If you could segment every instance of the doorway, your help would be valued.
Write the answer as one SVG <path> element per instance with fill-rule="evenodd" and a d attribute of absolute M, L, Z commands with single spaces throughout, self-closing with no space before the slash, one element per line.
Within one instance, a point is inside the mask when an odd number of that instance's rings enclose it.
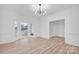
<path fill-rule="evenodd" d="M 61 20 L 51 21 L 49 25 L 49 32 L 50 34 L 49 33 L 50 38 L 53 37 L 65 37 L 65 20 L 63 19 Z"/>

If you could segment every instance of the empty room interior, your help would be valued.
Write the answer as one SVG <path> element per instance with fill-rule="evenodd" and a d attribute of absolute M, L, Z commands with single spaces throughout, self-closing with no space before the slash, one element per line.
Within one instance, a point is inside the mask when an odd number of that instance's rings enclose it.
<path fill-rule="evenodd" d="M 79 52 L 79 26 L 78 28 L 79 24 L 79 4 L 0 4 L 0 54 L 78 54 Z"/>

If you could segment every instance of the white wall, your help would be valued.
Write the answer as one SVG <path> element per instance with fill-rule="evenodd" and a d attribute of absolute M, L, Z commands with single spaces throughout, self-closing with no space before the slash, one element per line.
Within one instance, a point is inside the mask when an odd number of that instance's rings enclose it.
<path fill-rule="evenodd" d="M 60 12 L 58 12 L 47 17 L 42 18 L 41 20 L 42 24 L 41 22 L 41 27 L 40 36 L 46 37 L 49 38 L 49 22 L 52 21 L 56 20 L 65 19 L 65 42 L 69 44 L 76 45 L 74 46 L 79 46 L 79 26 L 78 28 L 79 22 L 79 7 L 73 7 L 75 8 L 71 8 Z"/>
<path fill-rule="evenodd" d="M 32 18 L 27 17 L 25 16 L 19 15 L 19 19 L 18 17 L 19 20 L 16 21 L 19 23 L 19 31 L 18 29 L 19 33 L 18 32 L 20 38 L 21 36 L 21 29 L 20 31 L 21 22 L 25 22 L 30 24 L 31 22 L 32 24 L 32 32 L 34 33 L 34 37 L 39 36 L 38 33 L 38 24 L 39 24 L 37 19 L 32 17 Z"/>
<path fill-rule="evenodd" d="M 9 42 L 14 41 L 15 37 L 14 36 L 14 28 L 12 27 L 14 27 L 13 23 L 14 25 L 14 21 L 16 18 L 16 13 L 12 12 L 8 11 L 10 12 L 6 11 L 0 11 L 4 13 L 1 14 L 2 17 L 0 18 L 1 26 L 0 24 L 1 28 L 0 34 L 1 33 L 0 43 L 7 42 Z"/>
<path fill-rule="evenodd" d="M 47 21 L 50 21 L 46 19 L 46 16 L 45 19 L 40 19 L 40 23 L 38 24 L 40 24 L 39 28 L 40 26 L 39 32 L 39 36 L 45 38 L 49 39 L 49 22 Z"/>
<path fill-rule="evenodd" d="M 33 29 L 32 30 L 36 37 L 38 34 L 37 30 L 38 32 L 37 26 L 38 28 L 38 22 L 36 18 L 28 16 L 30 17 L 27 17 L 27 15 L 19 14 L 20 13 L 16 11 L 16 7 L 11 6 L 7 5 L 9 6 L 6 5 L 4 6 L 0 6 L 0 44 L 5 43 L 16 41 L 17 39 L 21 38 L 21 30 L 20 32 L 21 27 L 20 29 L 21 25 L 20 27 L 21 22 L 32 23 Z M 18 31 L 18 36 L 17 37 L 15 36 L 14 23 L 16 20 L 18 23 L 18 28 L 19 26 Z M 4 8 L 1 8 L 2 7 Z M 25 13 L 26 13 L 26 12 L 25 11 Z"/>
<path fill-rule="evenodd" d="M 64 20 L 59 20 L 61 21 L 56 21 L 50 22 L 49 29 L 50 34 L 49 32 L 50 36 L 50 37 L 55 36 L 57 36 L 64 37 L 65 33 L 65 24 Z"/>

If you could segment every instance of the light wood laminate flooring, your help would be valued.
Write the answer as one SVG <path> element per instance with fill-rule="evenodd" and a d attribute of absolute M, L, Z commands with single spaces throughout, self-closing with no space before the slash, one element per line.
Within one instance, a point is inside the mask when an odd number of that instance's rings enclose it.
<path fill-rule="evenodd" d="M 21 39 L 11 43 L 5 44 L 0 44 L 0 54 L 78 54 L 79 52 L 79 47 L 73 46 L 65 43 L 64 40 L 65 42 L 64 38 L 58 37 L 54 37 L 50 39 L 46 39 L 38 37 L 36 38 L 27 38 Z"/>

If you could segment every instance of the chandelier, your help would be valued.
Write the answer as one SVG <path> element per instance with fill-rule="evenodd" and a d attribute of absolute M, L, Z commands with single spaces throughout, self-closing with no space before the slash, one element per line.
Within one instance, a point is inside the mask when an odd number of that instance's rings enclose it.
<path fill-rule="evenodd" d="M 46 4 L 35 4 L 34 6 L 34 10 L 33 10 L 35 13 L 35 15 L 39 16 L 47 14 L 46 13 Z"/>

